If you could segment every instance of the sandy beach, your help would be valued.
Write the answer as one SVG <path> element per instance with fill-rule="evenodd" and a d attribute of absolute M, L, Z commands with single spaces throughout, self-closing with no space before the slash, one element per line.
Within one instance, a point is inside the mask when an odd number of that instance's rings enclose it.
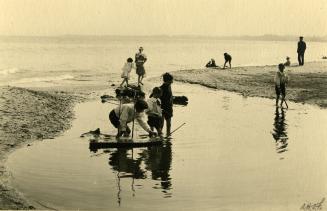
<path fill-rule="evenodd" d="M 107 87 L 103 85 L 97 86 L 80 88 L 74 92 L 74 89 L 66 87 L 29 89 L 5 86 L 0 88 L 0 103 L 1 107 L 0 111 L 1 115 L 0 146 L 1 153 L 0 160 L 0 207 L 3 209 L 33 209 L 27 200 L 10 186 L 10 174 L 6 169 L 5 164 L 7 156 L 16 149 L 22 147 L 28 147 L 31 142 L 46 139 L 52 139 L 71 127 L 71 121 L 74 117 L 73 108 L 75 104 L 83 100 L 98 97 L 101 90 Z M 176 81 L 202 85 L 211 88 L 225 90 L 239 93 L 247 97 L 257 96 L 256 97 L 275 98 L 273 79 L 277 66 L 256 66 L 254 67 L 238 67 L 230 69 L 201 69 L 185 70 L 173 72 Z M 302 103 L 317 105 L 323 108 L 327 108 L 327 95 L 326 91 L 327 85 L 327 62 L 313 62 L 305 64 L 303 67 L 293 66 L 286 68 L 290 77 L 290 82 L 287 89 L 287 100 Z"/>
<path fill-rule="evenodd" d="M 260 66 L 238 67 L 230 69 L 212 69 L 208 68 L 202 69 L 186 70 L 174 72 L 175 80 L 195 84 L 199 84 L 211 88 L 239 93 L 246 97 L 261 97 L 273 99 L 275 98 L 274 82 L 274 76 L 277 70 L 277 65 L 275 66 Z M 295 66 L 286 67 L 286 71 L 290 77 L 290 81 L 287 87 L 287 93 L 286 100 L 293 101 L 299 103 L 306 103 L 319 106 L 323 108 L 327 108 L 327 92 L 325 91 L 327 87 L 327 62 L 311 62 L 301 66 L 293 65 Z"/>

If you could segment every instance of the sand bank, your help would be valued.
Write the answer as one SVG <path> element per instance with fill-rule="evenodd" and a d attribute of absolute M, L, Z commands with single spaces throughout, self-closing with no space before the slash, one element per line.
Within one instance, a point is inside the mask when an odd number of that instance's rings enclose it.
<path fill-rule="evenodd" d="M 34 140 L 51 139 L 70 127 L 70 121 L 74 116 L 72 111 L 74 103 L 81 98 L 70 95 L 66 93 L 62 93 L 35 91 L 28 89 L 12 87 L 0 87 L 0 173 L 0 209 L 32 209 L 28 202 L 14 190 L 10 187 L 9 180 L 10 176 L 4 165 L 4 163 L 9 153 L 18 147 L 27 146 Z"/>
<path fill-rule="evenodd" d="M 235 92 L 242 94 L 244 96 L 250 96 L 270 98 L 275 98 L 274 81 L 273 81 L 275 73 L 277 70 L 277 65 L 275 66 L 259 66 L 237 67 L 230 69 L 212 69 L 206 68 L 202 69 L 184 70 L 173 72 L 176 81 L 198 84 L 208 87 L 223 90 Z M 287 67 L 286 70 L 290 77 L 290 81 L 287 87 L 287 99 L 295 102 L 313 104 L 325 108 L 327 107 L 327 62 L 310 62 L 312 63 L 307 63 L 303 66 L 295 66 Z"/>

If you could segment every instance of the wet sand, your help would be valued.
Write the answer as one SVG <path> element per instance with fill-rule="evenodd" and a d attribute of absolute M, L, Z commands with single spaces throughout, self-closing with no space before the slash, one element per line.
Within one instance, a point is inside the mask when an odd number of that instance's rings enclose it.
<path fill-rule="evenodd" d="M 29 203 L 10 186 L 9 179 L 11 175 L 7 171 L 5 165 L 6 160 L 9 153 L 18 148 L 28 146 L 32 141 L 53 138 L 69 128 L 74 115 L 72 111 L 74 103 L 86 98 L 95 98 L 107 86 L 103 85 L 87 87 L 77 86 L 77 91 L 68 86 L 48 88 L 41 87 L 28 89 L 12 87 L 0 87 L 0 153 L 0 209 L 23 209 L 32 208 Z M 244 67 L 222 70 L 203 69 L 201 70 L 185 70 L 172 73 L 177 81 L 200 84 L 208 87 L 241 93 L 246 96 L 254 96 L 274 98 L 273 77 L 276 70 L 276 66 L 266 66 L 262 67 Z M 308 63 L 303 67 L 289 67 L 291 82 L 289 85 L 287 99 L 297 102 L 301 102 L 315 104 L 325 108 L 327 105 L 326 94 L 327 70 L 327 63 L 319 62 L 314 63 Z"/>
<path fill-rule="evenodd" d="M 201 85 L 212 88 L 240 93 L 244 96 L 269 98 L 271 99 L 275 98 L 274 80 L 274 76 L 277 70 L 277 65 L 275 66 L 260 66 L 238 67 L 230 69 L 212 69 L 208 68 L 189 70 L 185 70 L 173 72 L 176 81 L 178 81 Z M 300 103 L 306 103 L 319 106 L 323 108 L 327 108 L 327 62 L 311 62 L 306 64 L 303 66 L 297 66 L 285 67 L 290 77 L 290 81 L 287 87 L 287 93 L 286 100 L 288 100 Z"/>
<path fill-rule="evenodd" d="M 9 153 L 18 148 L 28 146 L 33 140 L 52 139 L 61 133 L 61 132 L 70 128 L 70 121 L 74 115 L 72 111 L 74 103 L 81 99 L 65 93 L 61 93 L 36 91 L 28 89 L 13 87 L 0 87 L 0 137 L 1 141 L 0 148 L 0 205 L 1 209 L 33 209 L 25 199 L 10 187 L 9 178 L 11 176 L 4 165 Z"/>

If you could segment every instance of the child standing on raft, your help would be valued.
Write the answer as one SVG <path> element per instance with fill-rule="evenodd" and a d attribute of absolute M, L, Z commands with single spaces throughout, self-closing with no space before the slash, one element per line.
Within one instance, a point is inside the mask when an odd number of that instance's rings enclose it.
<path fill-rule="evenodd" d="M 123 80 L 121 84 L 120 83 L 121 88 L 126 81 L 126 86 L 128 86 L 128 81 L 130 77 L 130 73 L 133 67 L 135 70 L 135 67 L 133 63 L 133 59 L 132 58 L 128 58 L 126 63 L 124 65 L 122 69 L 121 79 L 122 77 L 123 79 Z"/>
<path fill-rule="evenodd" d="M 151 129 L 152 131 L 154 127 L 157 131 L 158 133 L 158 135 L 162 135 L 162 124 L 163 120 L 162 117 L 162 111 L 160 97 L 162 96 L 162 92 L 160 88 L 159 87 L 155 87 L 153 90 L 151 95 L 147 102 L 148 104 L 148 108 L 147 112 L 146 112 L 148 116 L 148 120 L 147 122 Z"/>
<path fill-rule="evenodd" d="M 163 83 L 160 87 L 161 91 L 162 91 L 162 95 L 160 98 L 161 102 L 162 114 L 162 124 L 161 128 L 163 128 L 164 124 L 164 120 L 166 120 L 166 136 L 169 136 L 171 132 L 171 119 L 173 115 L 173 96 L 171 88 L 171 84 L 173 83 L 173 77 L 171 74 L 167 73 L 163 74 Z"/>
<path fill-rule="evenodd" d="M 278 65 L 278 71 L 277 71 L 274 79 L 275 83 L 276 99 L 276 106 L 278 106 L 279 97 L 281 94 L 281 102 L 280 107 L 282 107 L 282 105 L 285 101 L 286 106 L 288 107 L 288 106 L 285 100 L 286 92 L 286 85 L 288 82 L 288 77 L 286 73 L 284 73 L 285 66 L 282 63 Z"/>

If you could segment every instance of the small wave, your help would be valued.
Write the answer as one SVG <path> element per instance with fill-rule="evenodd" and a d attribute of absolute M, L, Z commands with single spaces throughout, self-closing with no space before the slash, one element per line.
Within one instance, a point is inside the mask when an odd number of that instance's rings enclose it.
<path fill-rule="evenodd" d="M 0 75 L 5 75 L 5 76 L 10 74 L 14 74 L 22 71 L 22 69 L 16 68 L 9 68 L 5 69 L 0 69 Z"/>
<path fill-rule="evenodd" d="M 71 75 L 66 74 L 64 75 L 57 76 L 51 77 L 40 77 L 24 78 L 13 82 L 13 84 L 25 83 L 38 82 L 49 82 L 65 80 L 71 79 L 75 78 Z"/>

